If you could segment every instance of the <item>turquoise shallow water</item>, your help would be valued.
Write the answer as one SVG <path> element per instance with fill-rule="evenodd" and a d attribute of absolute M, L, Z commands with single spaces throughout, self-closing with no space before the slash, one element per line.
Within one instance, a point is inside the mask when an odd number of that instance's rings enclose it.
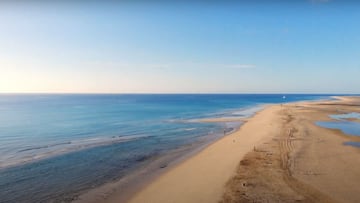
<path fill-rule="evenodd" d="M 153 157 L 165 154 L 169 151 L 185 145 L 194 143 L 209 136 L 222 136 L 224 129 L 230 130 L 237 125 L 231 124 L 206 123 L 190 122 L 194 119 L 213 117 L 247 117 L 254 113 L 264 104 L 320 99 L 328 99 L 329 95 L 287 95 L 285 100 L 282 95 L 186 95 L 65 95 L 0 95 L 0 202 L 35 202 L 68 201 L 81 192 L 115 179 L 119 179 Z"/>

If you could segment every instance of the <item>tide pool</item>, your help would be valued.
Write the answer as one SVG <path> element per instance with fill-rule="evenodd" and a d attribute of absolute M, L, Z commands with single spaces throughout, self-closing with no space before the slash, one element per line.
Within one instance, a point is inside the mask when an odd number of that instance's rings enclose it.
<path fill-rule="evenodd" d="M 360 123 L 355 121 L 347 120 L 348 119 L 353 119 L 351 118 L 358 119 L 360 118 L 360 114 L 359 113 L 351 112 L 353 113 L 343 114 L 331 115 L 329 116 L 337 121 L 322 121 L 316 122 L 316 124 L 322 127 L 333 129 L 338 129 L 345 133 L 345 134 L 357 136 L 360 136 Z"/>

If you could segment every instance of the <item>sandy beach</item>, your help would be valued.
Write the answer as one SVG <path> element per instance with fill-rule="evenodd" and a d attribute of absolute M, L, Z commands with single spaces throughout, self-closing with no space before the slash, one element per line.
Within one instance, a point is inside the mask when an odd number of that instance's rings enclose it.
<path fill-rule="evenodd" d="M 222 138 L 173 164 L 154 176 L 145 178 L 142 183 L 131 189 L 118 187 L 119 183 L 111 183 L 79 198 L 80 202 L 97 202 L 164 203 L 235 202 L 360 202 L 360 149 L 352 146 L 345 146 L 345 142 L 360 142 L 360 137 L 343 134 L 340 130 L 329 129 L 317 126 L 314 122 L 321 121 L 331 121 L 329 115 L 355 112 L 360 113 L 360 98 L 352 97 L 339 97 L 334 100 L 291 103 L 267 106 L 250 118 L 236 131 Z M 228 118 L 216 118 L 203 121 L 206 122 L 228 122 Z"/>
<path fill-rule="evenodd" d="M 252 118 L 236 132 L 221 139 L 194 156 L 180 164 L 160 177 L 155 181 L 150 184 L 140 192 L 132 199 L 129 202 L 194 202 L 217 202 L 221 197 L 224 191 L 224 186 L 228 179 L 232 177 L 239 162 L 247 152 L 252 150 L 258 144 L 267 139 L 268 131 L 262 131 L 256 130 L 261 126 L 265 127 L 274 125 L 277 123 L 272 123 L 274 112 L 279 110 L 280 106 L 274 106 L 266 109 L 257 114 Z M 274 133 L 278 128 L 274 126 Z"/>
<path fill-rule="evenodd" d="M 326 129 L 315 125 L 315 121 L 326 121 L 331 120 L 328 116 L 332 114 L 341 114 L 355 112 L 360 112 L 360 99 L 348 97 L 336 101 L 297 103 L 284 105 L 282 109 L 276 113 L 281 120 L 281 129 L 277 134 L 269 135 L 273 139 L 260 145 L 257 149 L 250 152 L 241 160 L 234 177 L 227 182 L 226 191 L 223 196 L 221 202 L 344 202 L 360 202 L 360 197 L 360 148 L 342 145 L 349 141 L 360 142 L 360 137 L 347 135 L 338 130 Z"/>
<path fill-rule="evenodd" d="M 341 143 L 348 141 L 360 141 L 359 137 L 345 135 L 338 130 L 327 129 L 316 126 L 314 122 L 321 120 L 330 120 L 329 114 L 352 112 L 360 112 L 359 98 L 343 98 L 335 101 L 305 102 L 270 106 L 259 112 L 247 121 L 238 131 L 219 140 L 192 157 L 184 161 L 155 180 L 138 192 L 129 202 L 133 203 L 142 202 L 229 202 L 293 202 L 297 201 L 310 202 L 358 202 L 360 198 L 360 149 L 353 147 L 345 146 Z"/>

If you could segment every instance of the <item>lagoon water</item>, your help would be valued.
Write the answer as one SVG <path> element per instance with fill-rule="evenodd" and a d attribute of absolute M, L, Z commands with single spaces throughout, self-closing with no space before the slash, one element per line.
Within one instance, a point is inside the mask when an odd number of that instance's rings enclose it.
<path fill-rule="evenodd" d="M 222 136 L 224 128 L 232 128 L 233 124 L 207 123 L 190 122 L 194 119 L 214 117 L 247 117 L 260 109 L 262 104 L 288 102 L 304 100 L 327 99 L 328 95 L 287 95 L 285 100 L 282 95 L 254 95 L 248 94 L 238 95 L 234 94 L 220 95 L 194 95 L 190 94 L 174 95 L 123 95 L 111 94 L 107 95 L 45 94 L 40 95 L 18 94 L 0 95 L 0 202 L 51 202 L 70 201 L 82 192 L 110 181 L 119 179 L 152 157 L 163 155 L 167 152 L 186 145 L 195 143 L 209 136 Z"/>
<path fill-rule="evenodd" d="M 360 119 L 360 114 L 355 112 L 351 112 L 353 113 L 341 114 L 331 115 L 329 116 L 335 120 L 336 121 L 322 121 L 316 122 L 316 124 L 322 127 L 328 128 L 331 129 L 337 129 L 348 135 L 355 136 L 360 136 L 360 123 L 355 121 L 347 120 L 350 119 Z M 349 146 L 356 147 L 360 147 L 360 142 L 345 142 L 344 145 Z"/>
<path fill-rule="evenodd" d="M 318 125 L 322 127 L 333 129 L 338 129 L 345 133 L 345 134 L 357 136 L 360 136 L 360 123 L 356 122 L 346 121 L 335 121 L 331 122 L 317 122 L 317 126 Z"/>
<path fill-rule="evenodd" d="M 344 114 L 330 115 L 331 118 L 335 119 L 335 121 L 322 121 L 316 122 L 316 124 L 322 127 L 333 129 L 338 129 L 345 133 L 346 134 L 356 136 L 360 136 L 360 123 L 355 121 L 347 120 L 348 119 L 360 119 L 360 115 L 359 113 L 351 112 L 353 113 Z"/>

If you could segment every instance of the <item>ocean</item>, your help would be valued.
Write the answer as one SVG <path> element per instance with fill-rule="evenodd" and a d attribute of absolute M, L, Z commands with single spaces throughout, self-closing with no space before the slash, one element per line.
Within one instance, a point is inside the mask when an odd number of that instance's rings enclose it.
<path fill-rule="evenodd" d="M 242 123 L 207 123 L 197 122 L 196 119 L 226 117 L 248 117 L 261 109 L 263 105 L 268 104 L 308 100 L 329 99 L 331 95 L 312 95 L 290 94 L 285 95 L 275 94 L 1 94 L 0 99 L 0 202 L 70 202 L 83 192 L 108 182 L 118 180 L 152 160 L 184 146 L 201 144 L 224 136 L 224 131 L 229 132 Z"/>

